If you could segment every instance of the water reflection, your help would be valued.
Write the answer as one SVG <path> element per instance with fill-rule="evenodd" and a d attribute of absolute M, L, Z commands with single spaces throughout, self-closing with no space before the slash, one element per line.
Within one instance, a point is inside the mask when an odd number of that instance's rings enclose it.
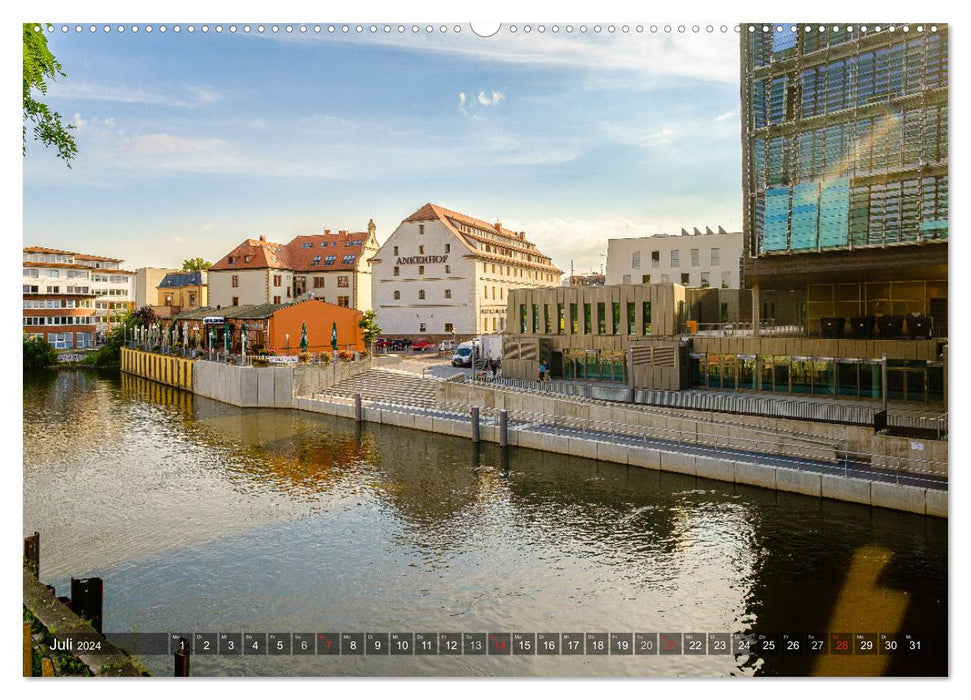
<path fill-rule="evenodd" d="M 946 551 L 946 522 L 670 474 L 470 441 L 288 410 L 238 409 L 135 378 L 111 380 L 81 371 L 30 380 L 24 387 L 24 529 L 42 531 L 44 578 L 62 585 L 70 575 L 101 574 L 112 593 L 106 614 L 115 629 L 258 629 L 495 631 L 504 629 L 570 631 L 825 632 L 840 621 L 841 599 L 861 550 L 885 552 L 876 579 L 854 588 L 852 625 L 892 625 L 933 637 L 938 651 L 921 661 L 923 673 L 946 670 Z M 812 657 L 683 657 L 656 659 L 393 659 L 383 662 L 343 659 L 325 668 L 303 660 L 208 659 L 200 662 L 200 673 L 249 673 L 645 675 L 808 674 L 818 670 Z M 878 601 L 898 601 L 904 592 L 907 602 L 894 621 Z M 897 674 L 915 666 L 894 658 L 879 671 Z"/>

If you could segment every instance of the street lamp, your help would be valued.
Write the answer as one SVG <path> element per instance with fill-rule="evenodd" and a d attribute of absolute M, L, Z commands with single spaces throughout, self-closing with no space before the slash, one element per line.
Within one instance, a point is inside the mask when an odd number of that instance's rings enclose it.
<path fill-rule="evenodd" d="M 290 353 L 289 344 L 289 334 L 287 333 L 285 334 L 286 346 L 287 355 L 288 357 Z"/>

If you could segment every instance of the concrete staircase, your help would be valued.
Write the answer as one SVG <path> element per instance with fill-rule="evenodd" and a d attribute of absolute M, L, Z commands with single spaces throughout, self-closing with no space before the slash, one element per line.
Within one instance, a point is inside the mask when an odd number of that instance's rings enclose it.
<path fill-rule="evenodd" d="M 343 381 L 316 394 L 318 398 L 326 399 L 330 397 L 351 398 L 359 392 L 363 400 L 376 401 L 390 401 L 428 408 L 435 408 L 438 403 L 438 386 L 442 379 L 397 370 L 383 369 L 371 369 Z"/>

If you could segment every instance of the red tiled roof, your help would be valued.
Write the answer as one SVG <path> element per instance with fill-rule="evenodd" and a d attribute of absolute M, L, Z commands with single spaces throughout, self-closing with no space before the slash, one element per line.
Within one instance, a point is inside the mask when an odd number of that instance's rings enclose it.
<path fill-rule="evenodd" d="M 492 224 L 431 203 L 427 203 L 403 221 L 426 221 L 437 220 L 441 221 L 458 236 L 474 255 L 499 262 L 533 268 L 562 274 L 561 270 L 554 265 L 549 257 L 544 254 L 533 244 L 529 242 L 520 233 L 506 229 L 499 223 Z M 533 262 L 497 253 L 488 253 L 470 243 L 470 239 L 501 248 L 542 258 L 549 262 Z M 464 224 L 480 232 L 471 234 L 461 231 L 456 224 Z M 491 236 L 497 236 L 506 240 L 497 241 Z"/>
<path fill-rule="evenodd" d="M 343 232 L 298 236 L 285 246 L 293 270 L 301 272 L 315 272 L 339 270 L 354 270 L 359 262 L 370 234 L 366 232 Z M 330 255 L 336 258 L 333 264 L 325 265 L 324 262 Z M 343 262 L 345 256 L 355 255 L 354 260 L 347 263 Z M 315 266 L 313 262 L 316 257 L 321 258 Z"/>
<path fill-rule="evenodd" d="M 327 231 L 323 234 L 298 236 L 285 245 L 260 239 L 248 239 L 208 269 L 216 270 L 257 269 L 269 268 L 292 270 L 296 272 L 318 272 L 354 270 L 366 249 L 365 245 L 370 237 L 368 232 L 345 232 L 331 233 Z M 335 263 L 328 265 L 323 263 L 330 256 L 335 256 Z M 344 257 L 355 255 L 354 261 L 343 263 Z M 320 257 L 318 263 L 314 265 L 314 259 Z"/>

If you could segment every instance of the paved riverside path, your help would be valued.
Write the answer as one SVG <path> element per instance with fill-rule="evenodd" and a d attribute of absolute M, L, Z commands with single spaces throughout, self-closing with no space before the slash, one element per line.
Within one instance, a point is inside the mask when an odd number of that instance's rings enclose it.
<path fill-rule="evenodd" d="M 737 462 L 779 467 L 813 473 L 856 478 L 887 483 L 892 483 L 944 491 L 948 491 L 948 480 L 941 477 L 890 472 L 869 467 L 864 463 L 843 459 L 833 462 L 797 458 L 753 451 L 682 443 L 674 440 L 644 437 L 598 430 L 587 430 L 557 426 L 547 423 L 510 419 L 507 424 L 510 429 L 528 430 L 542 434 L 556 435 L 658 450 L 703 456 L 728 457 Z M 468 413 L 400 404 L 389 401 L 365 401 L 368 406 L 433 417 L 444 418 L 469 423 L 471 432 L 471 417 Z M 498 419 L 492 416 L 480 415 L 480 425 L 497 425 Z"/>

